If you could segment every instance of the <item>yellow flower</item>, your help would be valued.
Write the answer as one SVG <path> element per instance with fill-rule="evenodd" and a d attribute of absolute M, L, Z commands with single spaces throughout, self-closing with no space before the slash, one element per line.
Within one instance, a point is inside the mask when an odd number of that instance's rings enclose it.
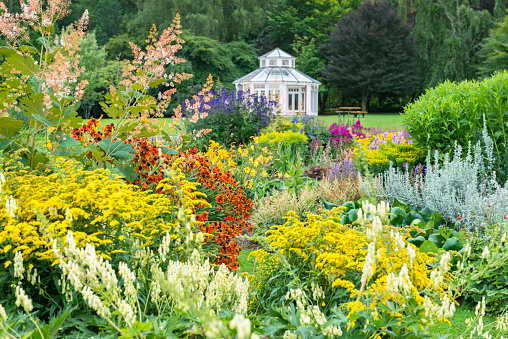
<path fill-rule="evenodd" d="M 50 140 L 47 140 L 46 146 L 47 146 L 50 151 L 54 148 L 53 147 L 52 144 Z"/>
<path fill-rule="evenodd" d="M 52 132 L 56 130 L 56 127 L 48 127 L 48 132 L 52 133 Z"/>
<path fill-rule="evenodd" d="M 9 266 L 13 263 L 9 260 L 5 262 L 4 265 L 5 268 L 9 267 Z"/>

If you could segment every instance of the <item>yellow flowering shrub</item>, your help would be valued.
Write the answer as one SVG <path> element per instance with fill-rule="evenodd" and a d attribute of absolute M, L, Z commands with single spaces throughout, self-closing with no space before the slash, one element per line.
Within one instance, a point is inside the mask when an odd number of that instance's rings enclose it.
<path fill-rule="evenodd" d="M 388 169 L 390 162 L 402 165 L 405 163 L 412 165 L 422 158 L 423 154 L 422 150 L 415 146 L 407 133 L 402 131 L 400 132 L 389 132 L 374 134 L 368 134 L 363 138 L 358 138 L 356 140 L 358 147 L 361 147 L 365 154 L 369 167 L 373 172 L 377 173 Z M 356 147 L 355 151 L 358 151 Z"/>
<path fill-rule="evenodd" d="M 72 231 L 78 247 L 84 247 L 86 243 L 93 244 L 102 256 L 110 259 L 112 254 L 123 251 L 132 241 L 137 240 L 144 246 L 151 245 L 157 237 L 169 231 L 173 239 L 178 237 L 174 230 L 175 215 L 181 205 L 189 212 L 194 204 L 203 202 L 199 193 L 194 192 L 197 184 L 186 181 L 181 173 L 174 172 L 174 178 L 165 179 L 164 183 L 166 191 L 170 185 L 174 192 L 179 191 L 182 195 L 165 195 L 147 191 L 141 192 L 137 186 L 127 184 L 108 170 L 98 169 L 93 171 L 83 170 L 79 163 L 73 160 L 62 158 L 55 158 L 52 170 L 43 175 L 37 175 L 27 170 L 6 167 L 5 182 L 2 186 L 1 199 L 13 201 L 15 207 L 8 211 L 4 208 L 0 210 L 0 249 L 5 261 L 11 259 L 16 251 L 21 251 L 24 259 L 54 260 L 52 249 L 54 238 L 63 243 L 68 231 Z"/>
<path fill-rule="evenodd" d="M 291 130 L 286 131 L 282 132 L 275 131 L 271 132 L 263 133 L 258 137 L 256 142 L 260 144 L 266 144 L 264 145 L 283 143 L 287 145 L 306 145 L 308 142 L 308 138 L 305 134 Z"/>
<path fill-rule="evenodd" d="M 318 302 L 324 306 L 333 303 L 341 307 L 350 317 L 356 312 L 369 309 L 374 312 L 393 303 L 404 305 L 414 303 L 412 307 L 419 307 L 416 312 L 422 312 L 422 319 L 428 310 L 435 310 L 441 307 L 448 307 L 444 314 L 431 314 L 439 319 L 446 318 L 450 313 L 450 301 L 452 297 L 447 295 L 448 286 L 451 276 L 445 268 L 449 263 L 449 258 L 441 263 L 442 271 L 432 270 L 428 264 L 436 264 L 436 259 L 418 251 L 416 247 L 405 240 L 409 237 L 409 228 L 397 228 L 390 226 L 383 226 L 380 219 L 369 219 L 358 217 L 363 222 L 354 227 L 339 224 L 343 208 L 335 208 L 330 211 L 322 211 L 316 214 L 309 213 L 305 222 L 294 212 L 289 212 L 284 225 L 277 225 L 267 232 L 267 242 L 276 254 L 271 255 L 263 249 L 253 252 L 263 268 L 264 261 L 268 270 L 279 267 L 271 277 L 264 277 L 265 283 L 279 273 L 285 262 L 289 264 L 296 280 L 309 281 L 309 266 L 314 273 L 314 278 L 319 280 L 328 296 Z M 263 283 L 254 277 L 253 286 L 259 288 Z M 257 294 L 253 300 L 256 302 L 268 296 Z M 391 316 L 402 317 L 402 313 L 394 312 Z M 335 296 L 343 296 L 334 300 Z M 318 277 L 325 277 L 324 281 Z"/>

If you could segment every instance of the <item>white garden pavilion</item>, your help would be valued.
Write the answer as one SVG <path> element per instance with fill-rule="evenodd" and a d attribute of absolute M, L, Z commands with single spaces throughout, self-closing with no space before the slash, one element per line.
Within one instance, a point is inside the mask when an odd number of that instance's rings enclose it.
<path fill-rule="evenodd" d="M 278 48 L 270 52 L 259 57 L 260 61 L 260 68 L 234 81 L 237 90 L 249 91 L 260 96 L 262 95 L 278 102 L 281 115 L 288 116 L 303 115 L 318 116 L 318 89 L 321 84 L 320 82 L 299 71 L 295 67 L 295 62 L 296 58 Z"/>

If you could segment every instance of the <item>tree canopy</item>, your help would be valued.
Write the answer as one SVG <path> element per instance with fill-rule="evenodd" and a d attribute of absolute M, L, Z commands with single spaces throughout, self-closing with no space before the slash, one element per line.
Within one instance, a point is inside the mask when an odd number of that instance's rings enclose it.
<path fill-rule="evenodd" d="M 258 68 L 258 56 L 278 47 L 295 56 L 298 69 L 323 83 L 319 93 L 319 109 L 322 114 L 328 102 L 348 101 L 355 104 L 359 98 L 375 98 L 380 107 L 395 102 L 400 109 L 409 98 L 404 92 L 411 89 L 417 97 L 422 90 L 447 80 L 458 81 L 475 78 L 508 67 L 508 22 L 504 21 L 508 0 L 390 0 L 390 24 L 383 11 L 374 12 L 370 17 L 372 22 L 403 27 L 406 36 L 408 31 L 414 39 L 405 47 L 397 38 L 389 39 L 378 35 L 379 43 L 371 36 L 376 27 L 351 23 L 357 27 L 357 35 L 344 42 L 348 48 L 331 53 L 332 46 L 341 40 L 332 41 L 339 21 L 343 22 L 352 15 L 361 15 L 360 0 L 217 0 L 213 1 L 193 0 L 72 0 L 72 13 L 58 24 L 57 31 L 73 23 L 88 9 L 90 18 L 89 31 L 95 36 L 84 42 L 81 63 L 89 70 L 81 76 L 90 82 L 85 91 L 85 103 L 80 109 L 81 115 L 101 115 L 99 102 L 107 91 L 123 61 L 133 59 L 129 41 L 142 47 L 153 23 L 161 31 L 169 26 L 176 14 L 180 15 L 185 43 L 177 55 L 186 59 L 187 63 L 178 65 L 179 71 L 194 74 L 193 78 L 179 85 L 168 112 L 182 100 L 188 98 L 201 88 L 210 73 L 227 89 L 233 89 L 232 81 Z M 11 12 L 21 12 L 20 2 L 16 0 L 4 2 Z M 351 74 L 351 79 L 336 80 L 339 73 Z M 418 70 L 420 83 L 416 85 L 415 74 L 405 70 Z M 368 85 L 359 85 L 358 80 L 362 76 L 369 80 Z M 379 1 L 374 0 L 372 6 L 380 5 Z M 368 64 L 371 70 L 359 67 Z M 415 45 L 418 49 L 415 58 Z"/>
<path fill-rule="evenodd" d="M 416 41 L 411 35 L 410 25 L 402 23 L 396 9 L 386 2 L 375 2 L 365 1 L 356 12 L 350 12 L 339 21 L 336 30 L 332 32 L 330 41 L 323 50 L 328 61 L 328 63 L 323 72 L 325 77 L 345 94 L 352 95 L 361 95 L 362 109 L 366 111 L 368 98 L 374 94 L 402 94 L 416 90 L 419 83 L 417 73 L 417 61 L 418 51 Z"/>

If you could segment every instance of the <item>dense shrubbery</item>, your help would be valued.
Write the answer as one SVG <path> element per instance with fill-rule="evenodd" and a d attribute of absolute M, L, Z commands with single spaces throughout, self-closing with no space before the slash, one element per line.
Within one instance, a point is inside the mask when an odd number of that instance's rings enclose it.
<path fill-rule="evenodd" d="M 445 82 L 434 88 L 428 90 L 415 103 L 409 104 L 405 111 L 404 122 L 410 135 L 425 151 L 432 150 L 437 150 L 444 154 L 452 151 L 455 143 L 459 143 L 462 147 L 466 148 L 470 142 L 475 143 L 481 139 L 481 132 L 484 116 L 488 133 L 494 143 L 494 151 L 501 166 L 505 162 L 508 143 L 508 133 L 506 126 L 508 119 L 508 101 L 506 94 L 508 87 L 508 73 L 504 71 L 481 81 L 464 81 L 459 83 Z"/>

